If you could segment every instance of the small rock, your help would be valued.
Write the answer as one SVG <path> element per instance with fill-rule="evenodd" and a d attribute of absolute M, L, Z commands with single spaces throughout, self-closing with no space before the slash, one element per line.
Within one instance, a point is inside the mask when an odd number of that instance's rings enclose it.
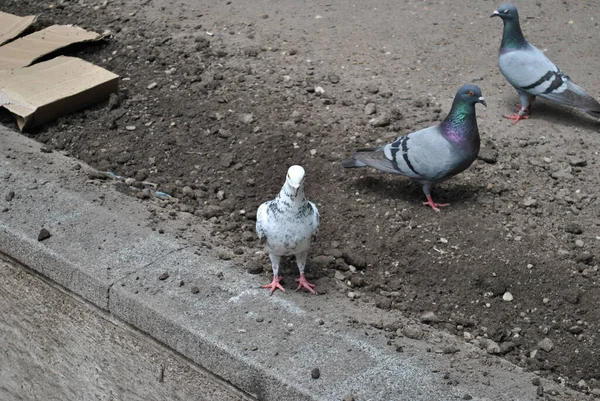
<path fill-rule="evenodd" d="M 263 263 L 258 258 L 253 260 L 248 264 L 247 269 L 248 273 L 251 274 L 259 274 L 263 272 Z"/>
<path fill-rule="evenodd" d="M 418 339 L 416 340 L 423 338 L 424 333 L 423 332 L 423 331 L 419 326 L 415 325 L 408 325 L 403 328 L 402 333 L 405 337 L 412 339 Z"/>
<path fill-rule="evenodd" d="M 531 197 L 527 197 L 523 202 L 523 205 L 526 207 L 532 207 L 537 206 L 537 200 Z"/>
<path fill-rule="evenodd" d="M 572 174 L 567 171 L 563 170 L 558 170 L 560 171 L 553 172 L 551 175 L 552 178 L 557 179 L 563 179 L 567 180 L 575 178 L 574 177 Z"/>
<path fill-rule="evenodd" d="M 460 350 L 454 346 L 450 345 L 443 348 L 443 353 L 446 354 L 451 354 L 458 353 Z"/>
<path fill-rule="evenodd" d="M 340 77 L 338 75 L 331 73 L 329 75 L 328 73 L 328 78 L 331 83 L 335 84 L 339 83 L 340 79 Z"/>
<path fill-rule="evenodd" d="M 344 250 L 343 253 L 343 258 L 348 265 L 351 265 L 356 267 L 357 269 L 362 270 L 366 269 L 367 265 L 366 259 L 360 255 L 350 250 Z"/>
<path fill-rule="evenodd" d="M 11 190 L 11 191 L 8 192 L 5 197 L 5 200 L 9 202 L 14 198 L 15 194 L 15 192 Z"/>
<path fill-rule="evenodd" d="M 570 222 L 565 225 L 565 230 L 566 232 L 578 235 L 583 233 L 583 230 L 580 225 L 574 222 Z"/>
<path fill-rule="evenodd" d="M 351 395 L 349 394 L 343 397 L 342 401 L 356 401 L 354 397 Z"/>
<path fill-rule="evenodd" d="M 133 131 L 136 130 L 136 126 L 126 126 L 125 129 L 129 131 Z"/>
<path fill-rule="evenodd" d="M 486 148 L 481 148 L 478 155 L 478 158 L 483 161 L 490 164 L 493 164 L 497 162 L 498 155 L 498 151 L 494 149 Z"/>
<path fill-rule="evenodd" d="M 500 354 L 504 355 L 514 350 L 515 349 L 515 345 L 513 342 L 509 341 L 505 341 L 505 342 L 500 343 Z"/>
<path fill-rule="evenodd" d="M 509 292 L 505 292 L 502 298 L 504 300 L 502 301 L 511 302 L 513 299 L 513 295 Z"/>
<path fill-rule="evenodd" d="M 383 114 L 379 116 L 371 119 L 370 121 L 369 119 L 369 124 L 374 127 L 383 127 L 387 126 L 391 123 L 391 119 L 388 115 L 384 114 Z"/>
<path fill-rule="evenodd" d="M 147 90 L 148 88 L 150 90 L 155 88 L 159 85 L 155 82 L 150 83 L 147 87 Z"/>
<path fill-rule="evenodd" d="M 44 153 L 53 153 L 53 150 L 50 148 L 46 146 L 42 146 L 40 149 L 41 152 Z M 114 96 L 114 92 L 112 95 L 111 93 L 111 98 L 113 94 Z"/>
<path fill-rule="evenodd" d="M 587 165 L 587 161 L 577 156 L 573 156 L 569 157 L 569 164 L 574 167 L 583 167 Z"/>
<path fill-rule="evenodd" d="M 377 111 L 377 107 L 375 103 L 369 103 L 365 106 L 364 111 L 364 113 L 367 115 L 372 115 L 376 113 Z"/>
<path fill-rule="evenodd" d="M 231 167 L 234 163 L 237 156 L 233 153 L 224 153 L 220 155 L 220 165 L 223 167 L 227 168 Z"/>
<path fill-rule="evenodd" d="M 167 272 L 165 272 L 161 274 L 158 278 L 158 279 L 162 281 L 166 280 L 169 276 L 169 273 Z"/>
<path fill-rule="evenodd" d="M 535 386 L 539 386 L 541 384 L 541 380 L 539 376 L 538 378 L 537 376 L 532 378 L 532 384 Z"/>
<path fill-rule="evenodd" d="M 584 242 L 580 239 L 578 239 L 575 241 L 575 245 L 580 248 L 582 248 L 584 246 Z"/>
<path fill-rule="evenodd" d="M 229 251 L 225 250 L 220 250 L 217 254 L 218 257 L 223 260 L 231 260 L 233 256 L 232 255 Z"/>
<path fill-rule="evenodd" d="M 472 400 L 473 398 L 470 394 L 466 394 L 464 395 L 463 395 L 462 399 L 465 400 Z"/>
<path fill-rule="evenodd" d="M 489 354 L 500 354 L 501 349 L 499 345 L 495 341 L 488 339 L 486 339 L 484 343 L 486 348 L 486 352 Z"/>
<path fill-rule="evenodd" d="M 209 219 L 213 217 L 220 216 L 222 215 L 224 211 L 222 207 L 214 205 L 208 205 L 203 209 L 202 214 L 204 218 Z"/>
<path fill-rule="evenodd" d="M 579 303 L 580 299 L 580 295 L 578 289 L 573 289 L 575 290 L 566 290 L 563 295 L 563 298 L 568 302 L 572 304 L 575 304 Z"/>
<path fill-rule="evenodd" d="M 184 279 L 183 281 L 182 279 L 179 283 L 180 288 L 181 287 L 185 285 Z"/>
<path fill-rule="evenodd" d="M 192 294 L 196 294 L 200 291 L 198 286 L 192 286 L 190 290 Z"/>
<path fill-rule="evenodd" d="M 319 368 L 315 368 L 311 370 L 311 377 L 314 379 L 319 379 L 320 377 L 320 372 Z"/>
<path fill-rule="evenodd" d="M 546 352 L 548 352 L 552 351 L 554 347 L 554 343 L 549 338 L 545 338 L 539 342 L 537 343 L 538 348 Z"/>
<path fill-rule="evenodd" d="M 542 397 L 544 393 L 544 390 L 542 385 L 541 384 L 537 387 L 536 394 L 541 397 Z"/>
<path fill-rule="evenodd" d="M 579 326 L 573 326 L 569 328 L 569 332 L 572 334 L 577 335 L 583 333 L 583 328 Z"/>
<path fill-rule="evenodd" d="M 434 312 L 430 311 L 425 313 L 420 317 L 420 321 L 423 323 L 437 323 L 441 321 L 441 320 Z"/>
<path fill-rule="evenodd" d="M 589 265 L 592 264 L 594 257 L 594 255 L 589 253 L 588 253 L 585 252 L 578 255 L 577 254 L 576 260 L 577 262 L 587 264 Z"/>
<path fill-rule="evenodd" d="M 379 91 L 379 86 L 375 83 L 372 82 L 368 84 L 365 87 L 366 92 L 370 93 L 371 94 L 377 94 Z"/>
<path fill-rule="evenodd" d="M 325 93 L 325 92 L 324 88 L 320 86 L 316 86 L 314 89 L 314 92 L 317 94 L 321 95 Z"/>
<path fill-rule="evenodd" d="M 250 124 L 254 122 L 255 120 L 254 115 L 251 113 L 244 113 L 240 118 L 241 122 L 245 123 L 246 124 Z"/>
<path fill-rule="evenodd" d="M 45 228 L 42 228 L 39 233 L 38 236 L 38 241 L 42 241 L 47 239 L 51 237 L 51 235 L 49 231 Z"/>

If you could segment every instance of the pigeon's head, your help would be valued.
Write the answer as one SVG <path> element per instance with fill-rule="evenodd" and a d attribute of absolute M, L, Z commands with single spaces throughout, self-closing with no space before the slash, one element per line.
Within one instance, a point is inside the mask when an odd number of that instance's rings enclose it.
<path fill-rule="evenodd" d="M 298 193 L 298 189 L 303 185 L 305 175 L 305 171 L 302 166 L 296 165 L 292 165 L 288 170 L 286 178 L 286 183 L 295 190 L 296 195 Z"/>
<path fill-rule="evenodd" d="M 482 95 L 481 89 L 476 85 L 472 84 L 465 84 L 458 90 L 454 101 L 459 100 L 462 102 L 466 102 L 471 104 L 480 103 L 487 107 L 487 103 Z"/>
<path fill-rule="evenodd" d="M 518 12 L 515 6 L 509 3 L 506 3 L 501 5 L 494 11 L 490 17 L 495 17 L 497 16 L 501 18 L 505 21 L 518 20 Z"/>

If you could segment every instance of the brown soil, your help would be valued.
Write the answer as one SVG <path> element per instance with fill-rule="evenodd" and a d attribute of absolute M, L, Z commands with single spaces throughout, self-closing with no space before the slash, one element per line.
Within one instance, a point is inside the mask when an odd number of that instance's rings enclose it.
<path fill-rule="evenodd" d="M 600 301 L 599 276 L 600 212 L 598 158 L 600 123 L 580 113 L 539 101 L 534 106 L 532 119 L 514 125 L 500 116 L 511 111 L 518 97 L 496 68 L 496 56 L 502 28 L 499 20 L 487 18 L 498 4 L 460 0 L 450 2 L 392 1 L 329 4 L 284 0 L 277 2 L 228 2 L 143 0 L 97 3 L 65 1 L 4 0 L 3 10 L 17 14 L 42 13 L 37 28 L 55 23 L 73 23 L 95 31 L 112 30 L 111 40 L 71 51 L 122 76 L 121 91 L 108 102 L 61 118 L 30 133 L 36 139 L 104 170 L 137 180 L 123 190 L 145 198 L 143 180 L 158 184 L 158 189 L 178 198 L 168 206 L 179 213 L 194 213 L 214 224 L 213 237 L 197 240 L 227 246 L 245 265 L 256 265 L 255 252 L 261 249 L 253 232 L 256 206 L 277 194 L 289 164 L 301 164 L 307 169 L 307 194 L 320 208 L 322 223 L 318 242 L 311 251 L 307 274 L 321 293 L 338 289 L 381 308 L 396 308 L 417 319 L 426 312 L 435 312 L 433 325 L 479 342 L 486 337 L 496 341 L 505 357 L 523 367 L 586 391 L 600 386 Z M 369 170 L 343 170 L 339 162 L 357 148 L 372 146 L 439 121 L 446 113 L 457 88 L 468 81 L 480 85 L 490 107 L 477 109 L 483 146 L 481 157 L 470 169 L 437 188 L 435 199 L 453 204 L 438 214 L 423 206 L 421 189 L 404 178 Z M 599 63 L 600 8 L 595 0 L 585 0 L 573 4 L 555 0 L 521 5 L 520 10 L 525 37 L 540 47 L 581 86 L 597 97 L 600 93 L 600 81 L 593 76 Z M 390 125 L 374 128 L 367 121 L 383 114 L 390 116 Z M 537 343 L 548 337 L 555 346 L 549 353 L 540 349 Z M 298 274 L 292 261 L 282 269 L 288 279 Z M 364 113 L 366 103 L 375 103 L 378 111 L 371 117 Z M 268 258 L 262 257 L 265 283 L 269 280 Z M 555 179 L 551 173 L 567 169 L 570 173 Z M 501 299 L 507 290 L 515 299 L 510 303 Z M 14 124 L 8 115 L 2 114 L 3 124 Z M 152 223 L 160 226 L 161 212 Z M 182 229 L 182 238 L 194 235 Z M 284 287 L 294 288 L 292 279 Z"/>

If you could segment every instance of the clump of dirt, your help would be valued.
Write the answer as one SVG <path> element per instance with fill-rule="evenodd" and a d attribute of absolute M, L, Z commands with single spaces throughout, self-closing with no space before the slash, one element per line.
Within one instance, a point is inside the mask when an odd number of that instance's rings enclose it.
<path fill-rule="evenodd" d="M 239 14 L 228 15 L 201 2 L 181 9 L 192 17 L 171 17 L 170 10 L 148 1 L 95 5 L 62 1 L 50 8 L 31 0 L 9 0 L 3 10 L 17 14 L 42 13 L 39 24 L 74 23 L 95 31 L 110 29 L 114 36 L 103 44 L 77 50 L 77 55 L 121 75 L 121 91 L 109 101 L 59 119 L 28 134 L 50 147 L 68 153 L 102 170 L 130 178 L 122 190 L 145 200 L 158 190 L 175 197 L 164 202 L 165 211 L 156 210 L 154 224 L 190 212 L 213 224 L 212 237 L 196 239 L 208 248 L 218 244 L 232 251 L 222 257 L 235 258 L 257 272 L 255 252 L 261 249 L 253 230 L 257 206 L 278 192 L 289 164 L 302 164 L 307 170 L 307 194 L 320 208 L 322 223 L 318 241 L 311 251 L 307 276 L 320 292 L 335 291 L 351 294 L 348 302 L 371 302 L 383 309 L 397 309 L 464 338 L 535 372 L 586 390 L 600 385 L 600 326 L 597 251 L 600 220 L 597 190 L 600 178 L 595 166 L 599 141 L 592 121 L 549 106 L 542 107 L 538 131 L 523 123 L 507 135 L 494 133 L 508 128 L 505 122 L 480 121 L 484 147 L 478 161 L 467 171 L 436 189 L 436 200 L 453 204 L 438 214 L 420 205 L 423 197 L 420 187 L 405 179 L 369 170 L 343 171 L 339 162 L 358 148 L 386 143 L 403 134 L 441 121 L 449 104 L 428 93 L 424 80 L 416 85 L 403 82 L 423 74 L 418 64 L 398 58 L 393 62 L 407 66 L 406 73 L 385 79 L 363 79 L 354 71 L 345 75 L 327 63 L 309 60 L 312 44 L 297 30 L 295 43 L 268 31 L 276 24 L 272 15 L 252 11 L 241 24 Z M 463 57 L 422 51 L 450 45 L 449 39 L 433 35 L 412 48 L 416 56 L 444 71 Z M 503 84 L 500 77 L 479 83 L 487 94 Z M 297 273 L 295 264 L 288 260 L 281 269 L 289 278 Z M 448 11 L 438 7 L 434 21 L 444 20 Z M 406 15 L 403 22 L 412 29 L 422 29 Z M 563 120 L 580 126 L 567 133 Z M 546 132 L 544 118 L 555 124 Z M 182 238 L 194 235 L 182 229 Z M 467 46 L 470 38 L 462 37 L 462 45 Z M 13 124 L 5 114 L 2 123 Z M 499 31 L 483 35 L 499 37 Z"/>

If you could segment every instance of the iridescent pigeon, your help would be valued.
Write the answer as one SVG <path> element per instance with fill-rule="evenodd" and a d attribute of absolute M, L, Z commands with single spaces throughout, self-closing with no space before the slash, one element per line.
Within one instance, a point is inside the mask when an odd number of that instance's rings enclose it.
<path fill-rule="evenodd" d="M 580 87 L 571 81 L 569 77 L 559 69 L 537 48 L 529 43 L 524 37 L 520 27 L 518 13 L 516 7 L 511 4 L 503 4 L 490 16 L 502 18 L 504 26 L 498 61 L 500 70 L 510 84 L 514 86 L 519 95 L 521 104 L 517 104 L 517 109 L 513 115 L 505 115 L 504 117 L 514 120 L 513 125 L 520 120 L 529 118 L 531 103 L 539 96 L 563 105 L 579 108 L 596 118 L 600 118 L 600 104 Z"/>
<path fill-rule="evenodd" d="M 369 166 L 387 172 L 406 176 L 422 185 L 423 191 L 427 199 L 423 204 L 431 207 L 438 213 L 440 207 L 449 205 L 435 203 L 431 196 L 431 190 L 433 186 L 463 171 L 470 166 L 477 157 L 480 147 L 480 138 L 476 121 L 475 104 L 479 103 L 486 104 L 479 87 L 472 84 L 466 84 L 459 89 L 455 96 L 450 112 L 442 122 L 438 125 L 430 127 L 402 136 L 392 143 L 378 148 L 359 150 L 348 159 L 342 162 L 342 166 L 348 168 Z"/>
<path fill-rule="evenodd" d="M 273 278 L 272 283 L 262 286 L 271 290 L 271 296 L 276 289 L 286 292 L 280 284 L 279 265 L 282 256 L 294 255 L 301 275 L 296 281 L 299 289 L 304 288 L 314 294 L 313 285 L 306 280 L 304 273 L 309 247 L 316 237 L 319 225 L 319 213 L 316 206 L 305 198 L 304 191 L 304 181 L 305 171 L 301 166 L 295 165 L 289 168 L 285 183 L 276 198 L 261 204 L 257 211 L 256 231 L 268 254 L 272 264 Z"/>

